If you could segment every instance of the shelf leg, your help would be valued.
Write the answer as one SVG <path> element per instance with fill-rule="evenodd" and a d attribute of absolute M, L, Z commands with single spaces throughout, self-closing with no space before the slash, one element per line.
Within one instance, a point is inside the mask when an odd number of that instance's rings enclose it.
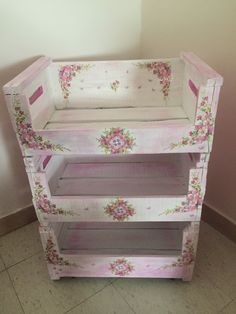
<path fill-rule="evenodd" d="M 199 230 L 200 224 L 199 222 L 192 222 L 184 229 L 183 233 L 183 237 L 182 254 L 183 263 L 185 264 L 185 268 L 182 279 L 184 281 L 191 281 L 193 275 L 194 265 L 195 265 L 196 253 L 198 241 Z"/>

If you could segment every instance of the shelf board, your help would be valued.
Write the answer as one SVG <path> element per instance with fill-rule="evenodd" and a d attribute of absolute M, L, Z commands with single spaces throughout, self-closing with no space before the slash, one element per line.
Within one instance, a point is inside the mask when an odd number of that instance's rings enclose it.
<path fill-rule="evenodd" d="M 135 256 L 154 255 L 176 256 L 180 255 L 182 246 L 182 239 L 183 229 L 186 223 L 118 223 L 114 224 L 110 223 L 89 223 L 85 224 L 81 223 L 64 223 L 60 234 L 58 243 L 62 254 L 101 255 L 131 255 Z"/>

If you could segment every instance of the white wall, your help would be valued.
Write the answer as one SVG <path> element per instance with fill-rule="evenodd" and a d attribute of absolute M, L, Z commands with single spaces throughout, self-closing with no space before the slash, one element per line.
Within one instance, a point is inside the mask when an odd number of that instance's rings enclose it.
<path fill-rule="evenodd" d="M 140 51 L 141 9 L 141 0 L 66 0 L 20 0 L 0 0 L 0 86 L 2 86 L 22 70 L 40 55 L 47 55 L 55 59 L 98 59 L 135 58 L 139 57 Z M 16 139 L 11 127 L 1 91 L 0 99 L 0 218 L 24 207 L 31 203 L 31 195 L 22 160 Z"/>
<path fill-rule="evenodd" d="M 220 99 L 213 150 L 209 166 L 206 201 L 211 206 L 232 220 L 236 223 L 236 141 L 235 137 L 236 133 L 236 92 L 235 83 L 236 61 L 236 0 L 200 0 L 196 1 L 190 0 L 143 0 L 142 5 L 142 34 L 141 38 L 142 46 L 142 57 L 171 57 L 178 56 L 180 51 L 193 51 L 221 74 L 224 78 L 224 84 Z"/>

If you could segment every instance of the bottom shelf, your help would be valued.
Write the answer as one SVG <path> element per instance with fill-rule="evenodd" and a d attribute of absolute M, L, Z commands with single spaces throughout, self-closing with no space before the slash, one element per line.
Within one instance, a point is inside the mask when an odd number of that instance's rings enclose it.
<path fill-rule="evenodd" d="M 40 227 L 40 231 L 50 275 L 52 279 L 58 279 L 65 276 L 76 277 L 130 277 L 161 278 L 181 278 L 187 280 L 191 278 L 195 256 L 198 230 L 198 223 L 162 222 L 155 223 L 57 223 L 53 224 L 49 227 Z"/>
<path fill-rule="evenodd" d="M 151 255 L 173 255 L 177 256 L 181 253 L 182 245 L 182 238 L 183 230 L 187 225 L 187 223 L 139 223 L 135 222 L 123 223 L 112 222 L 110 223 L 63 223 L 58 240 L 59 247 L 61 254 L 96 255 L 101 255 L 105 254 L 114 255 L 118 254 L 123 256 L 132 255 L 138 256 Z"/>

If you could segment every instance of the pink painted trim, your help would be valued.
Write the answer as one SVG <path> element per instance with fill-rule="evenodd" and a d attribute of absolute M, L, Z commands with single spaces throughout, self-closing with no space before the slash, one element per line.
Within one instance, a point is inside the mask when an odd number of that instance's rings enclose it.
<path fill-rule="evenodd" d="M 223 77 L 220 75 L 213 69 L 192 52 L 182 52 L 180 55 L 181 59 L 191 64 L 196 68 L 198 72 L 205 76 L 206 80 L 211 82 L 210 83 L 210 85 L 208 82 L 208 86 L 215 85 L 216 82 L 216 84 L 221 86 L 223 83 Z"/>
<path fill-rule="evenodd" d="M 47 157 L 43 160 L 43 169 L 45 169 L 50 160 L 52 156 L 50 154 L 49 156 L 45 156 Z"/>
<path fill-rule="evenodd" d="M 31 106 L 43 93 L 43 89 L 42 85 L 40 86 L 39 86 L 33 94 L 29 97 L 29 102 Z"/>
<path fill-rule="evenodd" d="M 188 83 L 190 88 L 196 97 L 198 97 L 199 90 L 192 81 L 191 78 Z"/>

